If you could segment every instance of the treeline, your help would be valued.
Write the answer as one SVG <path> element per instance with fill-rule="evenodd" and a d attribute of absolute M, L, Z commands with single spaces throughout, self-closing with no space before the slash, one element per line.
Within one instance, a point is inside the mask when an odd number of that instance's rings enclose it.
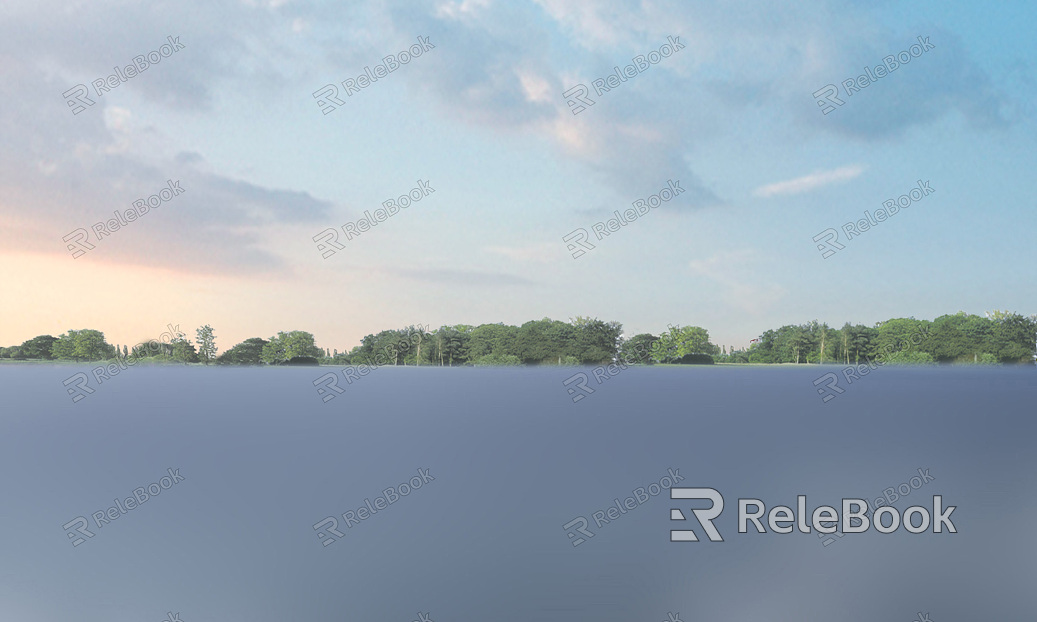
<path fill-rule="evenodd" d="M 717 361 L 751 363 L 859 363 L 880 357 L 889 363 L 947 363 L 994 364 L 1031 363 L 1034 359 L 1037 316 L 1026 317 L 1005 311 L 992 311 L 984 317 L 962 313 L 941 316 L 932 321 L 900 318 L 879 322 L 874 327 L 846 324 L 838 330 L 816 321 L 801 325 L 787 325 L 775 330 L 768 330 L 747 350 L 724 352 Z"/>
<path fill-rule="evenodd" d="M 497 324 L 443 326 L 434 330 L 420 326 L 411 326 L 401 329 L 383 331 L 365 336 L 360 345 L 347 352 L 333 352 L 330 357 L 333 364 L 356 365 L 378 365 L 389 353 L 388 364 L 453 366 L 476 365 L 512 366 L 517 365 L 568 365 L 597 364 L 614 361 L 621 343 L 622 327 L 621 323 L 581 317 L 565 322 L 548 319 L 530 321 L 520 326 Z"/>
<path fill-rule="evenodd" d="M 312 333 L 301 331 L 280 332 L 268 339 L 253 336 L 218 355 L 212 326 L 198 327 L 194 343 L 172 326 L 161 338 L 129 347 L 106 343 L 103 332 L 91 329 L 71 330 L 57 337 L 42 334 L 14 347 L 0 348 L 0 358 L 23 360 L 74 360 L 78 362 L 108 360 L 117 357 L 132 357 L 144 362 L 197 363 L 225 365 L 276 365 L 280 364 L 486 366 L 535 365 L 599 365 L 621 360 L 632 363 L 743 363 L 856 364 L 880 357 L 888 363 L 1027 363 L 1033 360 L 1037 317 L 995 310 L 984 317 L 962 313 L 938 317 L 934 321 L 896 318 L 870 326 L 846 324 L 839 330 L 817 321 L 765 331 L 746 348 L 722 347 L 711 343 L 707 329 L 695 326 L 670 326 L 659 335 L 644 333 L 624 338 L 621 323 L 580 316 L 565 322 L 545 318 L 521 324 L 445 325 L 434 330 L 419 325 L 369 334 L 348 352 L 319 348 Z"/>
<path fill-rule="evenodd" d="M 594 365 L 613 362 L 625 349 L 641 362 L 676 362 L 690 354 L 710 355 L 720 351 L 709 340 L 707 330 L 696 327 L 672 327 L 664 336 L 640 335 L 630 340 L 622 340 L 622 324 L 578 316 L 567 323 L 546 318 L 528 322 L 520 326 L 497 324 L 443 326 L 434 330 L 419 325 L 387 330 L 365 336 L 359 345 L 346 352 L 317 347 L 313 334 L 303 331 L 281 332 L 269 339 L 249 338 L 216 356 L 215 337 L 210 326 L 198 328 L 197 348 L 181 332 L 170 329 L 162 340 L 139 344 L 129 351 L 127 347 L 107 344 L 102 332 L 90 329 L 72 330 L 58 337 L 41 335 L 16 346 L 0 349 L 0 358 L 16 359 L 93 361 L 130 356 L 146 362 L 197 363 L 235 365 L 261 365 L 302 363 L 354 365 L 368 364 L 464 366 L 469 365 Z M 630 347 L 637 343 L 656 346 L 652 357 L 638 356 Z"/>
<path fill-rule="evenodd" d="M 212 362 L 216 352 L 215 337 L 211 326 L 206 325 L 196 330 L 198 348 L 188 340 L 186 335 L 171 326 L 158 340 L 153 339 L 136 344 L 131 349 L 128 345 L 108 344 L 102 331 L 91 329 L 70 330 L 58 337 L 41 335 L 28 340 L 17 346 L 0 348 L 0 358 L 19 360 L 70 360 L 78 362 L 86 362 L 125 358 L 131 358 L 145 362 L 170 362 L 185 363 Z"/>
<path fill-rule="evenodd" d="M 78 362 L 86 362 L 125 358 L 147 363 L 193 363 L 242 365 L 281 364 L 297 358 L 308 358 L 316 361 L 325 357 L 325 350 L 317 347 L 312 334 L 302 331 L 281 332 L 269 339 L 251 338 L 218 356 L 213 327 L 207 325 L 197 328 L 195 344 L 188 340 L 187 335 L 172 327 L 157 340 L 153 339 L 134 345 L 131 350 L 127 345 L 108 344 L 102 331 L 92 329 L 70 330 L 58 337 L 42 334 L 19 345 L 0 349 L 0 358 L 20 360 L 72 360 Z"/>

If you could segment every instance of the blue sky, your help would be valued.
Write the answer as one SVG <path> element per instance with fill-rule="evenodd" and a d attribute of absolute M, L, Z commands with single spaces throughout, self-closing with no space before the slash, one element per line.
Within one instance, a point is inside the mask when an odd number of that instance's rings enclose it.
<path fill-rule="evenodd" d="M 809 2 L 783 7 L 747 2 L 497 2 L 486 0 L 334 4 L 290 1 L 43 3 L 13 0 L 0 9 L 0 67 L 4 67 L 0 154 L 0 279 L 8 286 L 0 342 L 10 346 L 38 334 L 91 326 L 104 331 L 111 342 L 136 343 L 177 324 L 188 333 L 205 322 L 214 325 L 220 347 L 283 330 L 309 330 L 323 347 L 349 349 L 366 333 L 411 324 L 509 322 L 588 315 L 623 321 L 627 334 L 662 331 L 668 323 L 704 326 L 717 344 L 743 346 L 765 329 L 815 319 L 833 324 L 1003 309 L 1037 313 L 1029 266 L 1034 262 L 1034 187 L 1034 4 Z M 74 259 L 62 239 L 159 190 L 178 178 L 186 192 L 126 226 Z M 413 188 L 421 178 L 436 191 L 323 259 L 311 237 L 330 227 L 338 228 Z M 166 42 L 176 36 L 186 47 L 95 100 L 96 104 L 73 116 L 61 93 L 102 76 Z M 327 83 L 338 83 L 413 45 L 420 35 L 436 46 L 363 90 L 326 116 L 311 95 Z M 686 192 L 601 240 L 576 260 L 561 240 L 658 191 L 678 179 Z M 562 93 L 659 48 L 673 35 L 686 46 L 572 115 Z M 936 191 L 823 258 L 811 238 L 827 228 L 840 229 L 916 186 L 926 179 Z M 820 88 L 859 75 L 913 44 L 920 35 L 936 46 L 860 91 L 825 116 L 812 95 Z"/>

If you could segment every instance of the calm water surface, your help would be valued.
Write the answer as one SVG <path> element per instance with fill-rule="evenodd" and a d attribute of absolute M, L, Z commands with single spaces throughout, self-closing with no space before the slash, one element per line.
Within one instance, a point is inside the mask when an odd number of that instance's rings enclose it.
<path fill-rule="evenodd" d="M 432 621 L 665 621 L 671 612 L 683 620 L 820 620 L 905 622 L 927 611 L 933 622 L 1034 618 L 1037 608 L 1037 539 L 1032 525 L 1037 512 L 1037 372 L 1032 368 L 879 369 L 847 385 L 840 373 L 841 394 L 824 404 L 812 381 L 835 367 L 629 369 L 598 384 L 588 369 L 590 392 L 575 404 L 563 384 L 577 369 L 497 369 L 379 368 L 323 403 L 312 382 L 335 368 L 249 369 L 127 368 L 75 404 L 61 382 L 82 367 L 0 366 L 0 534 L 0 619 L 16 621 L 156 622 L 176 613 L 182 621 L 412 622 L 421 611 Z M 849 497 L 875 498 L 918 475 L 920 468 L 934 478 L 892 504 L 901 510 L 942 495 L 959 533 L 849 534 L 823 542 L 816 534 L 737 533 L 738 498 L 796 507 L 796 495 L 806 495 L 808 510 Z M 667 476 L 672 469 L 682 478 L 678 486 L 717 488 L 726 508 L 714 522 L 725 541 L 710 543 L 689 510 L 709 503 L 671 500 L 665 491 L 602 523 L 608 508 Z M 356 513 L 388 489 L 417 478 L 420 468 L 428 471 L 422 486 L 346 526 L 343 512 Z M 160 493 L 98 528 L 94 517 L 154 482 Z M 564 526 L 582 515 L 592 535 L 575 547 Z M 89 535 L 76 547 L 63 527 L 83 515 Z M 669 533 L 686 525 L 700 534 L 699 543 L 671 543 Z M 333 515 L 342 538 L 336 537 L 314 524 Z M 683 507 L 689 521 L 670 521 L 670 509 Z M 170 468 L 184 479 L 161 489 Z"/>

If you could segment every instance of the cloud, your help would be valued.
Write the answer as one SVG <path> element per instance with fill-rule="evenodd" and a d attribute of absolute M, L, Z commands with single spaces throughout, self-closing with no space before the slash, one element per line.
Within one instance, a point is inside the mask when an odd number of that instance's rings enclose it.
<path fill-rule="evenodd" d="M 285 266 L 270 241 L 279 225 L 310 222 L 326 217 L 334 206 L 301 188 L 276 188 L 237 180 L 207 164 L 236 139 L 215 135 L 211 144 L 172 147 L 174 130 L 141 125 L 188 114 L 219 123 L 228 101 L 254 95 L 257 102 L 309 101 L 313 89 L 329 77 L 354 75 L 355 68 L 412 45 L 416 35 L 428 36 L 437 46 L 394 77 L 445 119 L 496 134 L 492 141 L 539 139 L 560 155 L 591 171 L 628 200 L 652 194 L 669 179 L 679 179 L 687 191 L 665 209 L 691 209 L 724 203 L 694 163 L 709 157 L 706 147 L 741 127 L 762 128 L 761 144 L 773 143 L 772 125 L 789 125 L 798 135 L 847 136 L 863 141 L 895 137 L 954 112 L 981 129 L 1001 126 L 1012 105 L 956 36 L 936 29 L 930 34 L 935 48 L 859 93 L 832 114 L 821 115 L 810 94 L 823 85 L 840 81 L 913 43 L 913 37 L 890 32 L 867 6 L 833 2 L 770 9 L 742 0 L 720 6 L 664 0 L 640 1 L 541 0 L 537 3 L 492 2 L 488 0 L 427 0 L 337 4 L 254 0 L 224 3 L 80 4 L 41 10 L 30 0 L 8 0 L 0 27 L 0 96 L 6 111 L 0 118 L 0 214 L 12 224 L 0 236 L 7 248 L 65 251 L 60 237 L 160 188 L 168 178 L 181 178 L 188 193 L 169 206 L 169 218 L 151 214 L 102 250 L 113 258 L 185 269 L 267 270 Z M 104 97 L 92 108 L 73 117 L 60 94 L 77 84 L 91 82 L 163 44 L 168 36 L 177 36 L 186 47 Z M 586 84 L 659 47 L 671 36 L 680 36 L 686 47 L 597 98 L 595 104 L 574 117 L 561 94 L 578 82 Z M 793 194 L 854 177 L 849 167 L 758 188 L 757 197 Z M 536 253 L 501 247 L 489 251 L 520 261 L 535 261 Z M 459 278 L 463 273 L 443 273 L 428 278 Z M 763 110 L 766 127 L 753 125 Z"/>
<path fill-rule="evenodd" d="M 457 20 L 464 19 L 477 14 L 490 5 L 489 0 L 463 0 L 459 2 L 446 1 L 440 4 L 436 7 L 435 13 L 437 17 Z"/>
<path fill-rule="evenodd" d="M 336 6 L 322 6 L 311 20 L 323 23 L 347 22 L 355 29 L 366 25 L 383 36 L 369 40 L 326 30 L 314 35 L 320 49 L 349 49 L 351 54 L 332 57 L 327 75 L 350 75 L 359 56 L 378 58 L 410 43 L 415 32 L 429 37 L 436 48 L 421 56 L 420 65 L 399 77 L 441 116 L 500 134 L 499 141 L 533 135 L 548 139 L 557 153 L 587 165 L 605 183 L 625 194 L 637 196 L 649 191 L 656 179 L 682 178 L 686 189 L 683 207 L 721 203 L 712 193 L 693 182 L 697 177 L 688 169 L 687 152 L 710 121 L 692 109 L 689 114 L 678 114 L 693 86 L 684 84 L 677 53 L 651 69 L 576 118 L 561 95 L 570 87 L 610 73 L 616 63 L 627 65 L 636 54 L 646 54 L 667 42 L 667 21 L 660 9 L 644 12 L 631 2 L 600 14 L 590 3 L 577 11 L 588 23 L 605 24 L 616 33 L 624 33 L 619 50 L 595 45 L 591 50 L 577 43 L 584 37 L 578 25 L 569 26 L 570 10 L 559 6 L 548 11 L 536 4 L 473 2 L 388 2 L 362 12 Z"/>
<path fill-rule="evenodd" d="M 798 99 L 829 84 L 839 87 L 839 96 L 845 103 L 827 115 L 821 114 L 816 104 L 795 107 L 795 115 L 801 124 L 816 130 L 861 141 L 877 141 L 905 135 L 911 128 L 925 126 L 953 113 L 958 114 L 971 127 L 982 130 L 1007 127 L 1017 120 L 1021 104 L 1011 98 L 996 84 L 987 71 L 972 59 L 960 37 L 939 28 L 929 28 L 913 34 L 890 33 L 874 34 L 851 43 L 829 42 L 815 50 L 824 56 L 791 80 L 797 92 L 791 95 Z M 864 67 L 873 67 L 883 64 L 885 58 L 906 50 L 917 42 L 919 36 L 936 46 L 849 97 L 841 83 L 864 73 Z M 780 94 L 788 106 L 793 103 L 787 92 Z"/>
<path fill-rule="evenodd" d="M 77 228 L 91 230 L 94 224 L 113 218 L 113 210 L 129 210 L 134 200 L 155 194 L 171 180 L 179 181 L 185 192 L 131 224 L 99 240 L 91 233 L 96 248 L 78 262 L 116 262 L 193 272 L 245 274 L 287 269 L 287 261 L 265 240 L 267 229 L 328 218 L 333 205 L 303 191 L 263 187 L 214 172 L 200 154 L 172 151 L 168 137 L 154 127 L 139 124 L 130 108 L 108 104 L 102 100 L 78 115 L 72 115 L 61 96 L 69 84 L 57 75 L 40 75 L 28 63 L 15 64 L 0 87 L 0 96 L 9 104 L 12 114 L 0 116 L 0 188 L 0 216 L 13 224 L 0 232 L 0 244 L 5 250 L 47 252 L 69 255 L 61 238 Z"/>
<path fill-rule="evenodd" d="M 846 166 L 834 170 L 814 172 L 805 176 L 759 187 L 752 193 L 758 197 L 769 197 L 777 195 L 791 195 L 804 193 L 829 184 L 845 181 L 858 177 L 864 170 L 861 166 Z"/>

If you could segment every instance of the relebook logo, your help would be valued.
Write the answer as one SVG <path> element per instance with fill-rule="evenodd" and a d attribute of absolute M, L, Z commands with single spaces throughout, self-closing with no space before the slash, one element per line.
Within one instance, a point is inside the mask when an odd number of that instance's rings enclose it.
<path fill-rule="evenodd" d="M 151 498 L 157 497 L 163 490 L 167 490 L 186 478 L 179 473 L 180 469 L 167 468 L 168 475 L 145 487 L 139 487 L 133 490 L 131 497 L 126 497 L 122 502 L 118 498 L 114 499 L 115 505 L 107 509 L 94 512 L 91 516 L 94 520 L 98 530 L 130 511 L 142 505 Z M 78 516 L 62 526 L 69 540 L 71 540 L 74 548 L 96 535 L 88 529 L 90 522 L 83 516 Z M 78 537 L 81 535 L 87 538 Z"/>
<path fill-rule="evenodd" d="M 898 530 L 902 523 L 905 530 L 913 534 L 928 532 L 931 524 L 933 533 L 943 533 L 944 527 L 951 533 L 958 533 L 950 517 L 957 506 L 944 507 L 942 495 L 932 496 L 932 512 L 925 506 L 911 506 L 901 514 L 897 507 L 885 506 L 876 509 L 871 519 L 867 515 L 868 506 L 866 499 L 844 498 L 841 504 L 842 513 L 832 506 L 819 506 L 812 511 L 808 525 L 806 495 L 798 495 L 796 511 L 787 506 L 773 506 L 767 514 L 767 524 L 772 532 L 783 534 L 792 533 L 795 527 L 801 533 L 811 533 L 811 528 L 820 533 L 835 533 L 840 523 L 843 534 L 862 533 L 872 528 L 879 533 L 889 534 Z M 670 489 L 670 499 L 710 501 L 710 508 L 690 509 L 710 541 L 725 541 L 713 523 L 722 513 L 725 505 L 723 496 L 716 489 L 675 487 Z M 752 521 L 757 533 L 768 533 L 761 520 L 767 508 L 762 500 L 751 498 L 738 498 L 738 534 L 748 533 L 748 523 Z M 698 542 L 699 538 L 693 529 L 671 530 L 670 542 Z M 687 518 L 681 508 L 671 508 L 670 520 L 686 522 Z"/>
<path fill-rule="evenodd" d="M 185 44 L 180 42 L 179 37 L 167 36 L 168 43 L 160 46 L 146 55 L 139 55 L 132 58 L 132 63 L 122 68 L 118 66 L 113 67 L 115 73 L 103 78 L 98 78 L 91 83 L 98 98 L 108 92 L 147 70 L 150 66 L 158 64 L 164 58 L 168 58 L 178 51 L 185 48 Z M 67 105 L 72 111 L 76 115 L 95 103 L 89 96 L 89 90 L 85 84 L 80 84 L 62 93 Z"/>

